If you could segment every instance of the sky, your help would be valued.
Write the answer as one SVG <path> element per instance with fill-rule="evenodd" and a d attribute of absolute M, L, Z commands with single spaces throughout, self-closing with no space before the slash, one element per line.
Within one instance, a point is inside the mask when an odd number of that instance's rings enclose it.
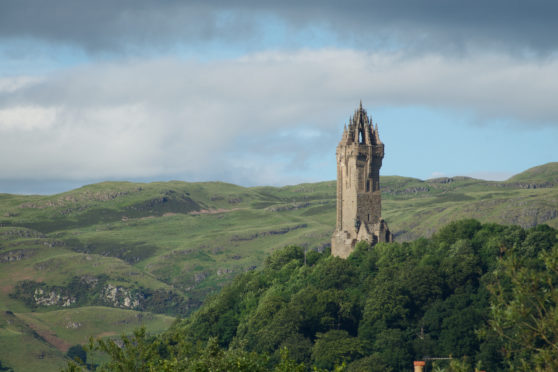
<path fill-rule="evenodd" d="M 482 1 L 415 0 L 369 1 L 271 1 L 37 0 L 5 0 L 0 3 L 0 193 L 58 193 L 87 184 L 109 180 L 149 181 L 225 181 L 245 186 L 294 184 L 336 179 L 335 149 L 345 124 L 361 101 L 377 125 L 386 150 L 381 175 L 399 175 L 423 179 L 460 175 L 501 181 L 528 168 L 558 160 L 558 21 L 558 3 L 551 1 L 486 0 Z"/>

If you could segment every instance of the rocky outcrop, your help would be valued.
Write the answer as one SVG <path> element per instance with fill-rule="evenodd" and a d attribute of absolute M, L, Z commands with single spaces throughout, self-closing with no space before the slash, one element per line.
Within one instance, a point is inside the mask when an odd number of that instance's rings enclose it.
<path fill-rule="evenodd" d="M 505 188 L 509 188 L 530 189 L 534 189 L 547 188 L 554 187 L 558 185 L 558 182 L 552 182 L 549 181 L 545 182 L 538 182 L 540 183 L 532 182 L 513 182 L 499 183 L 498 185 Z"/>
<path fill-rule="evenodd" d="M 68 321 L 65 326 L 68 329 L 76 329 L 81 327 L 83 323 L 71 321 Z"/>
<path fill-rule="evenodd" d="M 22 260 L 28 258 L 32 256 L 36 253 L 36 250 L 32 249 L 18 249 L 10 251 L 0 254 L 0 263 L 13 262 Z"/>
<path fill-rule="evenodd" d="M 109 305 L 114 307 L 130 309 L 135 309 L 139 308 L 140 304 L 140 300 L 143 299 L 143 296 L 136 294 L 134 295 L 131 290 L 120 286 L 116 286 L 108 284 L 103 288 L 102 295 L 103 301 Z"/>
<path fill-rule="evenodd" d="M 6 229 L 0 230 L 0 238 L 7 240 L 27 238 L 45 238 L 46 236 L 40 232 L 31 229 L 19 228 L 10 228 Z"/>
<path fill-rule="evenodd" d="M 217 275 L 220 276 L 231 274 L 233 273 L 233 269 L 229 268 L 219 268 L 217 271 Z"/>
<path fill-rule="evenodd" d="M 36 288 L 34 294 L 34 300 L 36 305 L 49 306 L 56 306 L 69 307 L 76 302 L 75 298 L 70 296 L 64 295 L 54 290 L 46 291 L 41 288 Z"/>
<path fill-rule="evenodd" d="M 392 195 L 398 195 L 415 194 L 429 192 L 430 188 L 426 186 L 422 187 L 423 186 L 418 186 L 416 187 L 410 187 L 403 189 L 386 187 L 382 187 L 381 189 L 383 194 Z"/>

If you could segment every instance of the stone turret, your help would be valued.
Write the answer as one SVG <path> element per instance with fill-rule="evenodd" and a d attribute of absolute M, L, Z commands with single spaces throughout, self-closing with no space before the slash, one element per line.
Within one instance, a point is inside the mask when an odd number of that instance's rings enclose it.
<path fill-rule="evenodd" d="M 366 241 L 372 245 L 381 242 L 392 242 L 393 238 L 386 223 L 381 217 L 381 197 L 379 173 L 384 155 L 384 146 L 379 137 L 377 123 L 375 128 L 361 102 L 359 107 L 346 125 L 340 142 L 337 148 L 337 216 L 336 229 L 332 238 L 332 255 L 344 258 L 348 257 L 358 241 Z"/>

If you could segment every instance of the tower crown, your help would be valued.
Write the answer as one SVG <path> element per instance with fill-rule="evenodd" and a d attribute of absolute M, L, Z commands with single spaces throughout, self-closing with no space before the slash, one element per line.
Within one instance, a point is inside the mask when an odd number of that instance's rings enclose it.
<path fill-rule="evenodd" d="M 372 117 L 369 117 L 366 110 L 362 106 L 361 102 L 359 107 L 349 119 L 348 125 L 345 126 L 345 129 L 343 134 L 342 143 L 348 144 L 352 144 L 377 145 L 382 144 L 379 138 L 376 123 L 376 128 L 374 128 Z"/>

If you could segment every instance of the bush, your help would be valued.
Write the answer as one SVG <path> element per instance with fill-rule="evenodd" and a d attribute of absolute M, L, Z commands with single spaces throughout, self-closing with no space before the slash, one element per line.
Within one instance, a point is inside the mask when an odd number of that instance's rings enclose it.
<path fill-rule="evenodd" d="M 72 346 L 68 349 L 68 350 L 66 354 L 67 357 L 72 360 L 76 361 L 81 364 L 86 364 L 87 362 L 87 352 L 83 346 L 79 344 L 76 345 Z"/>

